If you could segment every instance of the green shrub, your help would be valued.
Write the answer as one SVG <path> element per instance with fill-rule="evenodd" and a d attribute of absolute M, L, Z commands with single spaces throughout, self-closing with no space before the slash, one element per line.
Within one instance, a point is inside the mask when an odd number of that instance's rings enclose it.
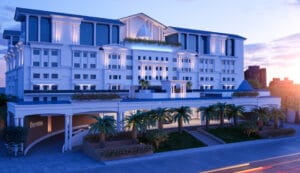
<path fill-rule="evenodd" d="M 264 130 L 260 132 L 259 133 L 260 136 L 264 138 L 270 138 L 284 136 L 290 136 L 294 135 L 296 131 L 295 130 L 294 128 L 281 128 L 277 129 L 272 129 Z"/>
<path fill-rule="evenodd" d="M 155 130 L 148 131 L 145 135 L 146 140 L 150 143 L 157 149 L 158 149 L 160 144 L 168 139 L 168 134 L 164 131 L 159 129 L 155 129 Z"/>
<path fill-rule="evenodd" d="M 3 138 L 6 143 L 11 143 L 11 142 L 19 144 L 20 143 L 24 143 L 25 141 L 26 135 L 26 131 L 24 127 L 6 127 L 3 131 Z"/>
<path fill-rule="evenodd" d="M 259 129 L 257 125 L 255 125 L 257 124 L 251 121 L 244 121 L 246 122 L 242 122 L 239 126 L 239 130 L 240 128 L 243 132 L 244 133 L 249 137 L 252 135 L 258 134 L 257 133 Z"/>

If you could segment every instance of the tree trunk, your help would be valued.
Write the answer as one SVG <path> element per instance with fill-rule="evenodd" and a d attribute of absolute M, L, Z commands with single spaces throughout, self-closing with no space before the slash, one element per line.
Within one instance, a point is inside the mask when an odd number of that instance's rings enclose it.
<path fill-rule="evenodd" d="M 234 122 L 234 126 L 237 127 L 238 125 L 238 118 L 235 114 L 233 117 Z"/>
<path fill-rule="evenodd" d="M 164 120 L 160 119 L 158 121 L 158 129 L 162 130 L 163 128 L 163 121 Z"/>
<path fill-rule="evenodd" d="M 209 126 L 210 120 L 207 116 L 205 119 L 206 119 L 206 128 L 210 127 Z"/>
<path fill-rule="evenodd" d="M 99 136 L 100 134 L 99 138 L 100 136 L 100 147 L 105 147 L 105 145 L 106 137 L 104 133 L 100 132 Z"/>
<path fill-rule="evenodd" d="M 181 132 L 182 132 L 182 127 L 183 121 L 181 117 L 178 121 L 178 131 Z"/>
<path fill-rule="evenodd" d="M 220 116 L 220 126 L 223 127 L 224 127 L 224 116 L 223 112 Z"/>
<path fill-rule="evenodd" d="M 132 138 L 134 142 L 138 142 L 137 137 L 137 130 L 135 126 L 133 126 L 132 131 Z"/>
<path fill-rule="evenodd" d="M 263 126 L 263 122 L 260 118 L 260 120 L 258 120 L 258 124 L 259 130 L 262 130 Z"/>

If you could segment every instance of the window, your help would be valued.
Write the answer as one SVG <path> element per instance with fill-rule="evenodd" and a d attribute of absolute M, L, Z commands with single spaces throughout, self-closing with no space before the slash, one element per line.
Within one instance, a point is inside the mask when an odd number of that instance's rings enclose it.
<path fill-rule="evenodd" d="M 131 65 L 127 65 L 126 68 L 128 70 L 132 70 L 132 66 Z"/>
<path fill-rule="evenodd" d="M 83 52 L 83 57 L 87 57 L 88 52 L 87 54 L 87 52 Z"/>
<path fill-rule="evenodd" d="M 53 79 L 57 79 L 58 78 L 58 74 L 52 74 L 51 77 Z"/>
<path fill-rule="evenodd" d="M 101 46 L 107 44 L 109 44 L 110 40 L 109 42 L 110 37 L 109 30 L 109 25 L 101 24 L 97 24 L 96 27 L 96 44 L 97 46 Z"/>
<path fill-rule="evenodd" d="M 74 63 L 74 67 L 76 68 L 80 68 L 80 63 Z"/>
<path fill-rule="evenodd" d="M 38 41 L 38 18 L 34 16 L 30 16 L 29 19 L 29 41 Z"/>
<path fill-rule="evenodd" d="M 83 68 L 87 68 L 87 64 L 83 64 Z"/>
<path fill-rule="evenodd" d="M 142 67 L 138 66 L 138 70 L 141 70 L 141 68 Z"/>
<path fill-rule="evenodd" d="M 38 67 L 40 64 L 40 62 L 33 62 L 33 66 Z"/>
<path fill-rule="evenodd" d="M 76 91 L 80 90 L 80 85 L 75 85 L 74 88 L 74 90 L 78 90 Z"/>
<path fill-rule="evenodd" d="M 128 60 L 132 60 L 132 56 L 131 55 L 127 55 L 126 58 Z"/>
<path fill-rule="evenodd" d="M 150 60 L 152 60 L 152 57 L 150 56 L 147 58 Z"/>
<path fill-rule="evenodd" d="M 168 67 L 166 67 L 166 71 L 168 71 Z"/>
<path fill-rule="evenodd" d="M 165 60 L 168 61 L 168 57 L 166 57 Z"/>
<path fill-rule="evenodd" d="M 93 45 L 94 43 L 94 32 L 93 23 L 83 22 L 81 22 L 80 29 L 80 44 L 83 45 Z"/>
<path fill-rule="evenodd" d="M 54 102 L 58 101 L 57 100 L 57 97 L 51 97 L 51 101 Z"/>
<path fill-rule="evenodd" d="M 87 90 L 88 88 L 88 86 L 84 85 L 83 88 L 83 90 Z"/>
<path fill-rule="evenodd" d="M 58 86 L 56 85 L 52 85 L 51 87 L 51 91 L 52 90 L 56 91 L 58 88 Z"/>
<path fill-rule="evenodd" d="M 138 60 L 141 60 L 141 56 L 138 56 Z"/>
<path fill-rule="evenodd" d="M 177 62 L 177 58 L 173 58 L 173 62 Z"/>
<path fill-rule="evenodd" d="M 36 79 L 40 78 L 40 74 L 36 73 L 34 73 L 33 76 L 33 78 L 37 78 Z"/>
<path fill-rule="evenodd" d="M 74 74 L 74 78 L 76 79 L 80 79 L 80 74 Z"/>
<path fill-rule="evenodd" d="M 49 74 L 43 74 L 43 78 L 47 79 L 48 77 L 49 79 Z"/>
<path fill-rule="evenodd" d="M 43 53 L 43 55 L 47 56 L 49 52 L 48 50 L 44 50 Z"/>
<path fill-rule="evenodd" d="M 33 97 L 33 102 L 39 102 L 39 97 Z"/>
<path fill-rule="evenodd" d="M 145 66 L 145 70 L 147 70 L 147 66 Z"/>
<path fill-rule="evenodd" d="M 40 31 L 41 33 L 40 38 L 42 42 L 51 42 L 51 19 L 49 18 L 42 17 L 40 23 L 41 21 L 40 28 L 41 26 Z"/>
<path fill-rule="evenodd" d="M 174 75 L 172 79 L 174 80 L 177 80 L 177 77 L 175 76 Z"/>
<path fill-rule="evenodd" d="M 47 91 L 48 89 L 49 91 L 49 86 L 47 85 L 43 85 L 43 90 Z"/>
<path fill-rule="evenodd" d="M 173 67 L 172 69 L 173 71 L 177 71 L 177 67 Z"/>
<path fill-rule="evenodd" d="M 141 78 L 140 74 L 139 76 L 138 74 L 138 80 L 142 79 Z"/>
<path fill-rule="evenodd" d="M 87 74 L 83 74 L 83 79 L 88 79 L 88 75 Z"/>
<path fill-rule="evenodd" d="M 235 81 L 235 78 L 232 78 L 231 81 Z"/>
<path fill-rule="evenodd" d="M 90 90 L 96 90 L 96 86 L 95 85 L 91 85 L 90 88 Z"/>
<path fill-rule="evenodd" d="M 33 85 L 33 90 L 35 91 L 39 91 L 40 90 L 40 86 L 38 85 Z"/>
<path fill-rule="evenodd" d="M 91 74 L 93 75 L 90 75 L 90 79 L 96 79 L 96 75 L 95 74 Z"/>
<path fill-rule="evenodd" d="M 52 62 L 51 65 L 51 67 L 58 67 L 58 63 L 56 62 Z"/>
<path fill-rule="evenodd" d="M 210 77 L 210 81 L 214 81 L 214 78 L 212 77 Z"/>
<path fill-rule="evenodd" d="M 33 51 L 33 55 L 40 55 L 40 50 L 38 49 L 34 49 Z"/>
<path fill-rule="evenodd" d="M 96 57 L 96 53 L 92 52 L 94 53 L 90 53 L 90 57 L 95 58 Z"/>
<path fill-rule="evenodd" d="M 182 36 L 179 38 L 181 38 L 180 42 L 183 49 L 187 49 L 187 34 L 182 33 L 180 36 Z"/>
<path fill-rule="evenodd" d="M 162 71 L 162 67 L 159 67 L 159 70 Z"/>
<path fill-rule="evenodd" d="M 44 67 L 48 67 L 48 62 L 44 62 L 43 65 L 44 63 Z"/>
<path fill-rule="evenodd" d="M 204 77 L 200 77 L 200 81 L 203 81 L 204 79 Z"/>
<path fill-rule="evenodd" d="M 113 75 L 113 79 L 118 79 L 118 75 Z"/>
<path fill-rule="evenodd" d="M 90 64 L 90 68 L 96 68 L 96 64 Z"/>
<path fill-rule="evenodd" d="M 132 75 L 127 75 L 126 78 L 128 80 L 132 80 Z"/>
<path fill-rule="evenodd" d="M 143 56 L 143 60 L 146 60 L 146 56 Z"/>
<path fill-rule="evenodd" d="M 226 81 L 226 78 L 223 77 L 222 80 L 225 81 Z"/>
<path fill-rule="evenodd" d="M 119 26 L 113 25 L 112 28 L 112 43 L 119 43 Z"/>
<path fill-rule="evenodd" d="M 58 50 L 51 50 L 51 55 L 54 56 L 58 56 Z M 80 57 L 80 52 L 78 52 L 79 54 Z"/>
<path fill-rule="evenodd" d="M 75 51 L 74 53 L 74 57 L 80 57 L 80 52 L 79 51 Z"/>
<path fill-rule="evenodd" d="M 156 61 L 158 61 L 158 57 L 156 57 Z"/>
<path fill-rule="evenodd" d="M 209 45 L 210 47 L 209 41 L 209 37 L 207 36 L 201 36 L 203 41 L 203 54 L 209 54 L 210 52 Z"/>
<path fill-rule="evenodd" d="M 161 57 L 161 61 L 164 61 L 164 57 Z"/>

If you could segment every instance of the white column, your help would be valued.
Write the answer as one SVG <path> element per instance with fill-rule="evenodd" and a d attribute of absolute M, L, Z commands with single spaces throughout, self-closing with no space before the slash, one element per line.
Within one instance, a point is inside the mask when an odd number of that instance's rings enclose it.
<path fill-rule="evenodd" d="M 72 130 L 73 132 L 72 124 L 72 115 L 69 115 L 69 137 L 68 148 L 71 152 L 72 148 Z"/>
<path fill-rule="evenodd" d="M 14 125 L 16 128 L 19 124 L 19 118 L 16 118 L 15 116 L 14 121 Z"/>
<path fill-rule="evenodd" d="M 121 115 L 122 113 L 121 112 L 117 112 L 117 116 L 116 120 L 117 126 L 117 130 L 118 132 L 121 131 Z"/>
<path fill-rule="evenodd" d="M 29 15 L 26 15 L 26 43 L 30 42 L 29 41 Z"/>
<path fill-rule="evenodd" d="M 41 40 L 40 36 L 41 30 L 41 18 L 42 17 L 38 16 L 38 42 L 42 41 Z"/>
<path fill-rule="evenodd" d="M 19 127 L 24 127 L 24 118 L 19 118 Z"/>
<path fill-rule="evenodd" d="M 69 140 L 68 141 L 69 137 L 69 132 L 68 134 L 69 130 L 69 117 L 68 119 L 69 115 L 66 114 L 65 117 L 65 136 L 64 149 L 62 150 L 67 151 L 68 150 Z"/>
<path fill-rule="evenodd" d="M 125 118 L 125 114 L 123 111 L 121 114 L 121 130 L 124 131 L 125 129 L 125 121 L 124 123 Z"/>

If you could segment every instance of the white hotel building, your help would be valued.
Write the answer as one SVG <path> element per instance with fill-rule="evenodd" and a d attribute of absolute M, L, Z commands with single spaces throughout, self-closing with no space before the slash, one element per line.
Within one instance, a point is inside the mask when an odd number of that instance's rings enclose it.
<path fill-rule="evenodd" d="M 123 119 L 131 111 L 139 109 L 151 109 L 159 107 L 178 107 L 184 105 L 196 108 L 218 102 L 225 102 L 249 106 L 273 105 L 280 106 L 280 99 L 267 96 L 268 92 L 260 92 L 260 96 L 253 98 L 235 98 L 230 95 L 238 89 L 243 90 L 243 86 L 239 87 L 244 79 L 243 73 L 244 57 L 244 42 L 245 38 L 238 35 L 221 33 L 167 26 L 142 13 L 118 19 L 110 19 L 21 8 L 16 8 L 14 20 L 21 23 L 20 31 L 5 30 L 3 36 L 8 42 L 8 51 L 5 57 L 7 63 L 6 82 L 6 94 L 16 96 L 19 100 L 8 103 L 8 117 L 10 125 L 25 126 L 29 128 L 29 133 L 26 153 L 31 146 L 48 137 L 61 132 L 65 132 L 64 150 L 70 150 L 75 143 L 71 136 L 74 130 L 88 124 L 88 114 L 110 114 L 116 118 L 118 130 L 124 129 Z M 77 101 L 71 98 L 74 93 L 115 93 L 120 95 L 121 99 L 108 101 Z M 139 82 L 142 79 L 149 81 L 150 85 L 149 90 L 145 91 L 139 90 Z M 187 90 L 187 83 L 192 86 Z"/>

